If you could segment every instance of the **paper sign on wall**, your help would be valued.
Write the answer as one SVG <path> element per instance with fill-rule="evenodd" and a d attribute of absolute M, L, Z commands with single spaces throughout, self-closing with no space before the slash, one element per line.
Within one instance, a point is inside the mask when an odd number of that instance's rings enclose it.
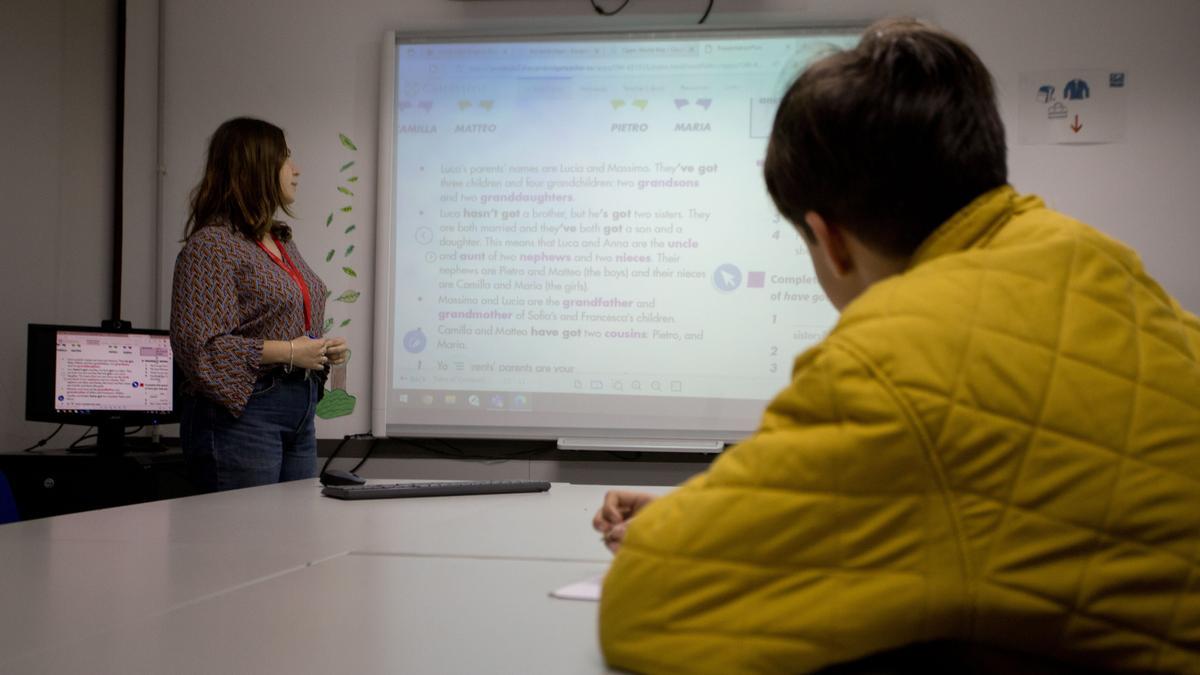
<path fill-rule="evenodd" d="M 1089 144 L 1118 142 L 1124 140 L 1126 79 L 1125 72 L 1095 69 L 1063 69 L 1019 74 L 1018 136 L 1020 143 L 1029 145 L 1044 144 Z"/>

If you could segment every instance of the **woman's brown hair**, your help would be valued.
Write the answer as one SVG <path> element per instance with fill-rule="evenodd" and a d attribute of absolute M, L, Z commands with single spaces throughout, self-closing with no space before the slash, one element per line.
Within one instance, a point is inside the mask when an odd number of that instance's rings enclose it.
<path fill-rule="evenodd" d="M 290 239 L 290 228 L 273 219 L 277 209 L 294 217 L 284 200 L 279 181 L 280 171 L 290 154 L 283 131 L 273 124 L 253 118 L 239 117 L 227 121 L 220 125 L 210 139 L 204 176 L 191 195 L 190 211 L 184 234 L 185 240 L 207 225 L 226 224 L 250 239 L 257 240 L 268 231 L 283 241 Z"/>

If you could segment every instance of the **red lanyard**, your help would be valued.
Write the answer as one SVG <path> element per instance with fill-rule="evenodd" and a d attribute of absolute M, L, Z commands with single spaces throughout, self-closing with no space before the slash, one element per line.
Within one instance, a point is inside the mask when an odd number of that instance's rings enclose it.
<path fill-rule="evenodd" d="M 305 317 L 305 332 L 311 331 L 312 327 L 311 312 L 311 300 L 309 288 L 299 270 L 291 259 L 283 245 L 273 235 L 272 238 L 281 254 L 282 259 L 274 255 L 259 239 L 256 244 L 297 283 L 302 295 Z"/>

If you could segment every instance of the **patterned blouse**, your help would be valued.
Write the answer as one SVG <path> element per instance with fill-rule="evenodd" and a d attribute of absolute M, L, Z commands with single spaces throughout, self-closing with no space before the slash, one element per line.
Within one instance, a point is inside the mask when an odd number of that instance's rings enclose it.
<path fill-rule="evenodd" d="M 288 340 L 305 334 L 303 298 L 297 283 L 264 250 L 228 225 L 214 224 L 200 229 L 187 240 L 177 258 L 174 272 L 170 332 L 175 357 L 184 375 L 184 390 L 221 404 L 237 418 L 242 413 L 258 375 L 272 368 L 261 363 L 264 340 Z M 322 335 L 327 287 L 305 262 L 293 240 L 282 244 L 309 287 L 312 310 L 312 331 Z"/>

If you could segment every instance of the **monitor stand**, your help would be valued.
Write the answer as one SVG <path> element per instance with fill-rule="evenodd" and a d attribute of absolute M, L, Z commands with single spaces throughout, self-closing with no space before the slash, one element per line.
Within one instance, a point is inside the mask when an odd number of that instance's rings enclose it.
<path fill-rule="evenodd" d="M 96 445 L 94 449 L 97 454 L 108 455 L 117 455 L 122 454 L 127 450 L 125 442 L 125 425 L 119 422 L 101 422 L 97 428 Z"/>
<path fill-rule="evenodd" d="M 134 453 L 161 452 L 169 448 L 151 437 L 125 435 L 126 427 L 120 423 L 106 423 L 97 427 L 96 443 L 92 445 L 79 446 L 67 448 L 66 452 L 70 454 L 87 454 L 100 456 L 113 457 Z"/>

